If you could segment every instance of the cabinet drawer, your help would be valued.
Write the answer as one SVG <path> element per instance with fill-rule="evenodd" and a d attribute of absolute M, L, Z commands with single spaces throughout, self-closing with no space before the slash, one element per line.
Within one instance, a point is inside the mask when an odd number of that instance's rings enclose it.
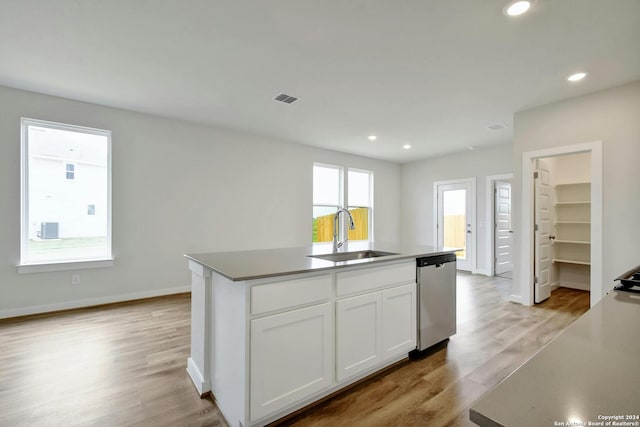
<path fill-rule="evenodd" d="M 253 286 L 251 289 L 251 313 L 255 315 L 311 303 L 323 301 L 329 299 L 332 293 L 331 291 L 332 283 L 330 274 L 325 275 L 309 277 L 274 283 Z"/>
<path fill-rule="evenodd" d="M 416 264 L 414 259 L 410 262 L 390 265 L 337 273 L 337 296 L 342 296 L 372 290 L 383 287 L 400 284 L 415 282 L 416 278 Z"/>

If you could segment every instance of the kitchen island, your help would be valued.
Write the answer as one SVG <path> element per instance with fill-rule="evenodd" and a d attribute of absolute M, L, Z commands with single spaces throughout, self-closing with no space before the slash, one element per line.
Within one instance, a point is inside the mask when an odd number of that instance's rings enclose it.
<path fill-rule="evenodd" d="M 331 254 L 331 245 L 316 245 L 307 247 L 218 253 L 187 254 L 192 275 L 191 354 L 187 363 L 187 371 L 201 396 L 211 393 L 230 426 L 258 426 L 265 425 L 406 358 L 409 351 L 416 349 L 416 259 L 454 252 L 448 249 L 420 246 L 403 246 L 375 243 L 349 242 L 341 251 L 365 258 Z"/>
<path fill-rule="evenodd" d="M 483 427 L 558 426 L 640 426 L 640 370 L 637 366 L 640 355 L 640 343 L 636 330 L 640 317 L 640 294 L 611 290 L 603 299 L 577 320 L 528 361 L 472 405 L 470 412 L 470 420 Z"/>

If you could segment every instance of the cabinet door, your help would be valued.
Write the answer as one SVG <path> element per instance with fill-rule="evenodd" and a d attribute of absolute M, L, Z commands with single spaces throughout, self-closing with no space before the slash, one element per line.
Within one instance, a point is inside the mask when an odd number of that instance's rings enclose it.
<path fill-rule="evenodd" d="M 358 374 L 376 365 L 382 361 L 382 292 L 374 292 L 368 294 L 336 301 L 336 339 L 337 345 L 336 352 L 337 380 L 341 381 Z"/>
<path fill-rule="evenodd" d="M 271 414 L 330 386 L 333 382 L 333 312 L 331 303 L 326 303 L 262 318 L 251 320 L 251 419 L 256 420 Z"/>
<path fill-rule="evenodd" d="M 417 331 L 416 324 L 417 307 L 416 292 L 416 283 L 397 287 L 383 291 L 382 293 L 383 353 L 384 360 L 406 353 L 416 348 L 416 335 Z"/>

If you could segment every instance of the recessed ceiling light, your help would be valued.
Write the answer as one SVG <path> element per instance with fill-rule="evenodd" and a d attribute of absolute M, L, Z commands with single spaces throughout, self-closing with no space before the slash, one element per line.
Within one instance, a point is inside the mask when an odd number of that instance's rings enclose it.
<path fill-rule="evenodd" d="M 368 136 L 368 139 L 371 141 L 373 141 L 377 139 L 377 136 L 373 135 L 369 135 L 371 136 Z"/>
<path fill-rule="evenodd" d="M 529 0 L 530 1 L 524 0 L 515 0 L 507 4 L 503 10 L 503 13 L 509 16 L 518 16 L 523 14 L 529 10 L 533 3 L 533 1 Z"/>
<path fill-rule="evenodd" d="M 468 150 L 472 151 L 475 150 L 475 147 L 473 146 L 470 146 L 469 145 Z"/>
<path fill-rule="evenodd" d="M 579 73 L 575 73 L 567 77 L 567 80 L 571 82 L 576 82 L 581 80 L 586 77 L 587 73 L 583 72 L 577 72 Z"/>
<path fill-rule="evenodd" d="M 411 145 L 409 144 L 404 144 L 403 147 L 406 151 L 407 150 L 411 148 Z"/>

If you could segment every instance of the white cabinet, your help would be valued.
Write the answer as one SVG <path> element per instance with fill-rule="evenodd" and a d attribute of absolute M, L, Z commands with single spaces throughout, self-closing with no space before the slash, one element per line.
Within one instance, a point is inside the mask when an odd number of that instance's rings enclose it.
<path fill-rule="evenodd" d="M 339 382 L 352 377 L 387 360 L 407 353 L 416 348 L 416 283 L 409 284 L 336 301 L 336 358 L 337 378 Z"/>
<path fill-rule="evenodd" d="M 389 289 L 382 292 L 382 325 L 383 361 L 399 355 L 406 354 L 410 351 L 416 348 L 416 340 L 417 328 L 416 324 L 417 296 L 417 285 L 413 283 Z"/>
<path fill-rule="evenodd" d="M 337 380 L 341 381 L 373 367 L 382 361 L 382 295 L 380 291 L 336 301 L 336 356 Z"/>
<path fill-rule="evenodd" d="M 369 292 L 336 300 L 336 376 L 338 383 L 350 379 L 387 361 L 406 354 L 416 347 L 416 316 L 417 310 L 415 272 L 415 262 L 361 270 L 356 270 L 337 274 L 337 295 L 370 291 Z"/>
<path fill-rule="evenodd" d="M 381 266 L 336 273 L 336 293 L 338 297 L 346 296 L 381 288 L 408 283 L 415 283 L 416 277 L 416 265 L 415 260 L 410 263 L 401 263 L 385 266 Z"/>
<path fill-rule="evenodd" d="M 333 344 L 333 317 L 332 302 L 317 305 L 251 320 L 251 355 L 250 362 L 251 394 L 250 399 L 251 419 L 256 420 L 273 413 L 322 390 L 332 385 L 334 353 Z"/>
<path fill-rule="evenodd" d="M 235 282 L 214 271 L 192 267 L 194 288 L 210 291 L 192 300 L 195 321 L 191 324 L 202 330 L 203 343 L 199 346 L 193 345 L 187 369 L 202 393 L 211 390 L 219 407 L 230 425 L 262 426 L 270 423 L 404 358 L 416 344 L 416 309 L 415 258 L 398 262 L 380 263 L 305 274 L 299 274 Z"/>
<path fill-rule="evenodd" d="M 256 315 L 265 314 L 272 312 L 325 301 L 330 299 L 332 295 L 332 278 L 330 274 L 306 277 L 261 285 L 251 287 L 251 314 Z"/>

